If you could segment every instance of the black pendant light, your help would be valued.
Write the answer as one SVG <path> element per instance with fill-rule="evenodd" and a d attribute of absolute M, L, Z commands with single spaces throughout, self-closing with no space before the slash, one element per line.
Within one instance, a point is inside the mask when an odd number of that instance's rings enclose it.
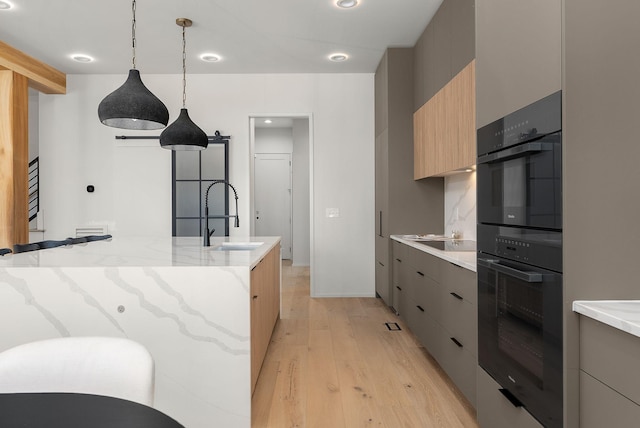
<path fill-rule="evenodd" d="M 186 45 L 185 30 L 192 25 L 192 21 L 186 18 L 178 18 L 175 23 L 182 27 L 183 52 L 182 56 L 183 68 L 183 104 L 178 118 L 161 133 L 160 138 L 160 144 L 162 148 L 174 150 L 203 150 L 207 148 L 208 144 L 208 138 L 204 131 L 200 128 L 190 119 L 186 106 Z"/>
<path fill-rule="evenodd" d="M 132 5 L 133 18 L 132 26 L 133 67 L 129 72 L 129 76 L 123 85 L 104 98 L 99 105 L 98 110 L 99 119 L 105 125 L 118 128 L 141 130 L 162 129 L 168 124 L 169 114 L 165 105 L 145 87 L 140 78 L 140 74 L 135 65 L 135 54 L 136 40 L 135 36 L 136 24 L 135 12 L 137 2 L 133 0 Z"/>

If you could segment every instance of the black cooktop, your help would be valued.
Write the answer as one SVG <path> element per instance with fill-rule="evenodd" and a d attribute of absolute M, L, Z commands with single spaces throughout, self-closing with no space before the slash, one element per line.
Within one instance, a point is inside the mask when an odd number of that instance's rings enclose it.
<path fill-rule="evenodd" d="M 438 249 L 444 251 L 476 251 L 476 241 L 468 240 L 448 240 L 446 241 L 414 241 L 418 244 L 427 246 Z"/>

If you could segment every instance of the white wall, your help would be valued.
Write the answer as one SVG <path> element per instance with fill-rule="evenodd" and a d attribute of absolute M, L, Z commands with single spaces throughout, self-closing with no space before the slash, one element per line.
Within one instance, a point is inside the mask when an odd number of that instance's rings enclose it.
<path fill-rule="evenodd" d="M 374 155 L 373 74 L 287 74 L 265 75 L 188 75 L 187 104 L 191 118 L 210 136 L 218 129 L 224 135 L 230 135 L 230 181 L 238 188 L 240 216 L 246 219 L 250 217 L 250 168 L 249 117 L 270 114 L 308 113 L 313 116 L 313 202 L 314 207 L 312 294 L 319 296 L 374 296 L 373 212 L 374 206 Z M 78 225 L 107 224 L 112 235 L 170 236 L 171 232 L 171 183 L 170 152 L 162 149 L 154 142 L 113 139 L 117 135 L 159 135 L 160 131 L 128 131 L 106 127 L 98 122 L 97 107 L 101 99 L 124 82 L 124 75 L 68 75 L 66 95 L 40 95 L 40 154 L 42 162 L 42 204 L 46 214 L 46 240 L 71 236 Z M 143 82 L 168 106 L 172 122 L 177 117 L 181 104 L 181 75 L 147 75 L 143 74 Z M 231 236 L 249 235 L 250 221 L 240 221 L 241 227 L 231 229 Z M 338 207 L 342 212 L 340 218 L 325 218 L 326 207 Z M 85 189 L 89 183 L 97 189 L 91 195 Z"/>
<path fill-rule="evenodd" d="M 293 128 L 255 128 L 255 153 L 293 153 L 294 148 L 293 135 Z"/>

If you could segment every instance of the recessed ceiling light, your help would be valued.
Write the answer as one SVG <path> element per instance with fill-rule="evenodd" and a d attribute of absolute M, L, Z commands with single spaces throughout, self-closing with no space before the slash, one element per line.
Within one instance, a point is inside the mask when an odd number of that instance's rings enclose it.
<path fill-rule="evenodd" d="M 269 124 L 273 123 L 272 122 L 272 120 L 268 119 L 264 120 L 264 123 Z"/>
<path fill-rule="evenodd" d="M 0 10 L 7 10 L 12 8 L 13 6 L 12 4 L 6 1 L 0 1 Z"/>
<path fill-rule="evenodd" d="M 219 55 L 211 53 L 206 53 L 201 55 L 200 54 L 200 59 L 206 62 L 217 62 L 221 60 L 221 58 Z"/>
<path fill-rule="evenodd" d="M 348 55 L 343 53 L 333 53 L 335 54 L 331 54 L 329 57 L 330 60 L 336 62 L 342 62 L 347 60 L 348 59 Z"/>
<path fill-rule="evenodd" d="M 87 55 L 81 54 L 73 54 L 70 58 L 77 62 L 85 63 L 89 63 L 94 61 L 94 58 L 91 57 Z"/>
<path fill-rule="evenodd" d="M 359 1 L 355 0 L 338 0 L 336 3 L 338 7 L 345 8 L 351 8 L 357 5 Z"/>

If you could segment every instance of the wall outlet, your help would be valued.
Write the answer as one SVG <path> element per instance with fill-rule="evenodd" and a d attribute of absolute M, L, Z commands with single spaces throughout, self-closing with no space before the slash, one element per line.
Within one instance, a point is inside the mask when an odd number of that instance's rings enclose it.
<path fill-rule="evenodd" d="M 329 218 L 336 218 L 340 217 L 340 215 L 339 208 L 326 208 L 326 217 Z"/>

